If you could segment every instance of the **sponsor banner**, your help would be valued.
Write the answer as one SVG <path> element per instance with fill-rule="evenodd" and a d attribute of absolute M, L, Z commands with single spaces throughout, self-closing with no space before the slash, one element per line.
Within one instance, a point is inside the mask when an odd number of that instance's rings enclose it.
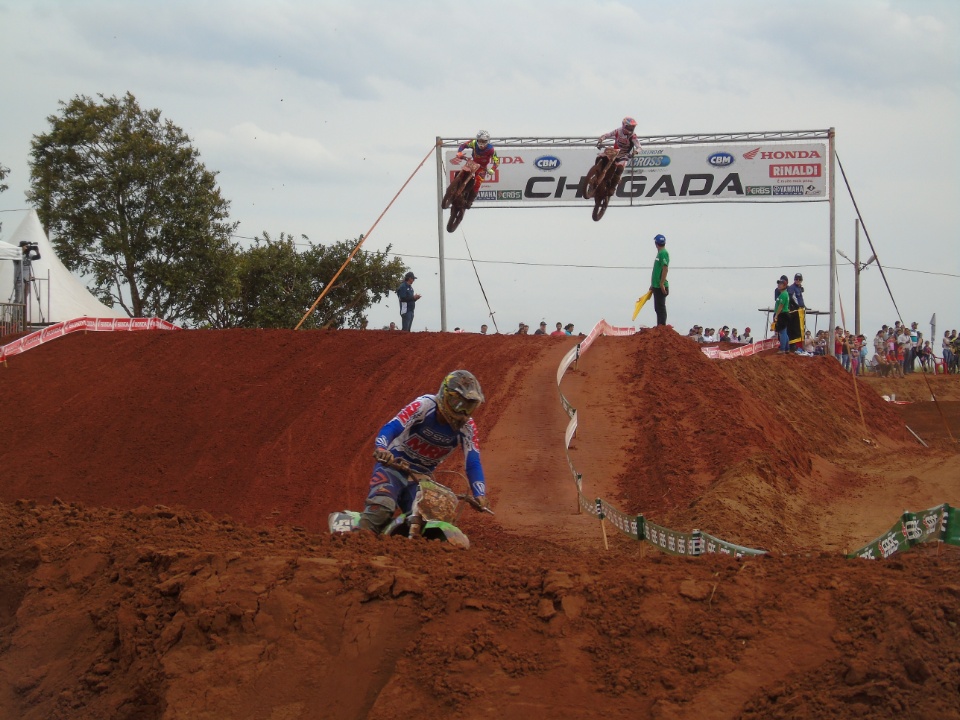
<path fill-rule="evenodd" d="M 711 346 L 702 348 L 702 352 L 708 357 L 712 359 L 730 359 L 744 357 L 748 357 L 762 351 L 771 349 L 779 346 L 779 340 L 775 337 L 745 345 L 729 350 L 721 350 L 716 346 Z"/>
<path fill-rule="evenodd" d="M 610 205 L 637 205 L 675 203 L 743 201 L 747 202 L 820 201 L 828 199 L 828 153 L 826 144 L 806 141 L 785 141 L 775 144 L 732 143 L 668 145 L 643 148 L 637 156 L 629 160 Z M 590 146 L 572 147 L 499 147 L 501 163 L 495 173 L 484 180 L 476 201 L 506 206 L 543 205 L 593 205 L 594 201 L 584 198 L 586 177 L 597 156 L 597 148 Z M 447 184 L 454 178 L 461 164 L 454 149 L 444 149 Z"/>
<path fill-rule="evenodd" d="M 702 554 L 702 540 L 698 531 L 691 533 L 684 533 L 672 530 L 655 524 L 647 520 L 644 524 L 644 539 L 663 552 L 674 555 L 689 556 L 694 556 Z"/>
<path fill-rule="evenodd" d="M 150 329 L 159 330 L 180 330 L 179 326 L 168 321 L 157 318 L 130 318 L 112 319 L 83 317 L 64 322 L 56 323 L 17 340 L 4 346 L 0 346 L 0 362 L 52 340 L 77 331 L 111 331 L 146 330 Z"/>
<path fill-rule="evenodd" d="M 742 546 L 727 542 L 706 533 L 700 533 L 701 549 L 700 554 L 724 554 L 731 555 L 735 557 L 765 555 L 766 551 Z"/>
<path fill-rule="evenodd" d="M 960 546 L 960 532 L 956 526 L 951 527 L 952 507 L 946 503 L 920 512 L 904 512 L 899 521 L 886 532 L 875 540 L 846 557 L 875 560 L 888 558 L 917 544 L 932 541 L 941 541 L 951 545 Z"/>

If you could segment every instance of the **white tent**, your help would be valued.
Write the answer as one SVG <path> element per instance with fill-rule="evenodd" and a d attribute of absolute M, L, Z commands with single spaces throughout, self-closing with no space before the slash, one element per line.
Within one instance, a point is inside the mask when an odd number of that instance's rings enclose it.
<path fill-rule="evenodd" d="M 20 259 L 21 254 L 18 247 L 9 244 L 2 241 L 0 241 L 0 261 L 11 260 L 16 260 Z"/>
<path fill-rule="evenodd" d="M 52 323 L 71 320 L 82 316 L 107 318 L 128 316 L 121 308 L 109 308 L 98 300 L 86 287 L 78 277 L 74 275 L 61 263 L 43 229 L 35 210 L 29 210 L 17 228 L 0 250 L 0 302 L 9 303 L 14 301 L 14 260 L 22 258 L 20 242 L 35 243 L 41 258 L 32 261 L 32 268 L 35 281 L 30 288 L 29 307 L 26 316 L 31 324 Z M 12 247 L 15 256 L 8 258 L 5 247 Z"/>

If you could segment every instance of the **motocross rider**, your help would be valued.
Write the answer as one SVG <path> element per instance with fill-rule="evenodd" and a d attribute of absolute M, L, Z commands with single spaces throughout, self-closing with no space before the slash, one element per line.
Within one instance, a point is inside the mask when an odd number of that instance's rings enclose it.
<path fill-rule="evenodd" d="M 474 140 L 466 141 L 458 147 L 457 158 L 462 160 L 464 156 L 464 150 L 470 148 L 473 152 L 473 158 L 481 167 L 476 174 L 474 187 L 471 193 L 467 206 L 471 207 L 476 198 L 485 175 L 492 176 L 500 160 L 490 139 L 489 133 L 481 129 Z"/>
<path fill-rule="evenodd" d="M 398 461 L 406 462 L 414 472 L 429 475 L 459 445 L 464 452 L 466 469 L 471 491 L 482 509 L 489 507 L 480 456 L 476 425 L 471 415 L 485 399 L 476 377 L 467 370 L 455 370 L 445 377 L 436 395 L 425 395 L 418 397 L 398 412 L 396 416 L 379 430 L 375 443 L 374 457 L 377 461 L 374 467 L 365 508 L 358 523 L 358 529 L 380 533 L 392 518 L 397 508 L 409 513 L 419 487 L 418 479 L 385 464 Z"/>
<path fill-rule="evenodd" d="M 624 117 L 621 127 L 600 136 L 596 147 L 601 148 L 604 140 L 613 139 L 618 152 L 616 159 L 617 166 L 614 187 L 618 186 L 624 169 L 629 159 L 637 154 L 641 148 L 640 142 L 634 131 L 638 122 L 631 117 Z M 602 156 L 602 152 L 598 157 Z"/>

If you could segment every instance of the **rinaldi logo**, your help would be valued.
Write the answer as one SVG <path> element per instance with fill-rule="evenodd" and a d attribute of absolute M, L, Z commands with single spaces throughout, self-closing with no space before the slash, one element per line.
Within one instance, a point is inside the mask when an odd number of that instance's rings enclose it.
<path fill-rule="evenodd" d="M 769 177 L 776 178 L 821 177 L 822 166 L 819 164 L 775 164 L 769 166 Z"/>

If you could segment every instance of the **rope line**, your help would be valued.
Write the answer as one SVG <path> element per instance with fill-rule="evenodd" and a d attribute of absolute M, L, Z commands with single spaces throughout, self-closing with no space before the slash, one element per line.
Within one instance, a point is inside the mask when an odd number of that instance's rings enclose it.
<path fill-rule="evenodd" d="M 473 260 L 472 254 L 469 247 L 466 236 L 462 228 L 461 229 L 461 234 L 462 234 L 465 246 L 470 257 L 470 261 L 475 273 L 477 280 L 479 286 L 488 310 L 488 315 L 495 328 L 495 332 L 499 333 L 499 329 L 495 317 L 495 313 L 492 309 L 481 280 L 477 269 L 476 264 Z"/>
<path fill-rule="evenodd" d="M 871 436 L 866 424 L 863 409 L 859 393 L 857 378 L 855 374 L 851 373 L 859 413 L 865 436 Z M 842 299 L 842 295 L 838 287 L 837 294 L 840 306 L 842 327 L 846 328 L 845 313 Z M 847 350 L 848 357 L 851 357 L 851 348 L 849 340 L 849 333 L 844 336 L 844 344 Z M 858 355 L 857 362 L 858 370 L 861 364 L 861 358 L 859 355 L 859 349 L 857 349 Z M 875 440 L 871 437 L 868 438 L 872 446 L 876 444 Z M 839 277 L 837 279 L 839 285 Z"/>
<path fill-rule="evenodd" d="M 904 322 L 898 306 L 896 302 L 877 252 L 873 244 L 861 213 L 851 188 L 838 154 L 834 153 L 852 203 L 871 250 L 876 258 L 876 262 L 901 325 L 904 326 Z M 951 442 L 956 442 L 941 405 L 932 389 L 926 372 L 922 372 L 923 378 L 928 391 L 935 404 Z"/>
<path fill-rule="evenodd" d="M 467 258 L 459 257 L 445 257 L 445 261 L 468 262 L 483 264 L 492 264 L 543 267 L 637 271 L 649 269 L 648 266 L 634 266 L 539 262 L 531 261 L 492 260 L 476 259 L 471 256 Z M 719 265 L 707 266 L 683 266 L 677 265 L 674 269 L 688 271 L 747 270 L 777 270 L 787 266 L 793 268 L 824 268 L 829 267 L 829 263 L 797 263 L 787 262 L 781 264 L 766 266 L 723 266 Z M 886 269 L 947 277 L 960 278 L 960 274 L 939 272 L 890 266 Z M 439 255 L 399 252 L 394 253 L 399 257 L 406 257 L 435 260 L 439 259 Z M 295 245 L 309 247 L 312 243 L 294 243 Z M 254 240 L 259 238 L 248 238 L 244 236 L 230 236 Z"/>
<path fill-rule="evenodd" d="M 293 330 L 298 330 L 328 292 L 333 286 L 333 284 L 360 249 L 362 245 L 376 227 L 383 217 L 416 174 L 435 150 L 435 145 L 427 153 L 416 168 L 407 179 L 377 218 L 366 234 L 360 236 L 359 241 L 352 251 L 333 277 L 324 287 L 317 299 L 301 319 Z"/>

